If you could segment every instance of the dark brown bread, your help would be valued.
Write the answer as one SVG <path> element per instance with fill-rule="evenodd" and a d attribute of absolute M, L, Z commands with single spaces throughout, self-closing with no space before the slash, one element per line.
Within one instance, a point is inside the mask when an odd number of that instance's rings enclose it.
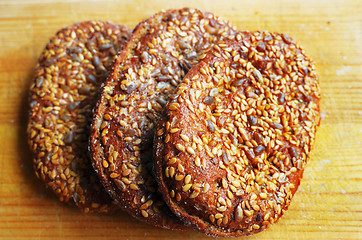
<path fill-rule="evenodd" d="M 152 173 L 152 145 L 155 125 L 162 109 L 180 81 L 190 68 L 198 62 L 199 56 L 215 42 L 236 32 L 229 23 L 209 13 L 194 9 L 181 9 L 161 12 L 142 22 L 135 29 L 132 36 L 117 60 L 112 73 L 106 83 L 96 109 L 91 131 L 90 145 L 92 153 L 94 170 L 98 173 L 105 188 L 109 191 L 113 198 L 120 202 L 131 215 L 145 222 L 165 228 L 178 229 L 185 229 L 184 225 L 168 208 L 157 191 L 157 186 Z"/>
<path fill-rule="evenodd" d="M 107 212 L 117 208 L 100 183 L 92 167 L 87 150 L 91 112 L 95 103 L 94 96 L 99 88 L 106 78 L 116 55 L 123 46 L 131 34 L 131 30 L 127 27 L 109 22 L 95 21 L 86 21 L 69 26 L 59 31 L 49 42 L 40 57 L 36 68 L 34 81 L 30 88 L 30 110 L 28 128 L 29 144 L 33 153 L 35 172 L 58 197 L 62 201 L 72 203 L 86 212 Z"/>
<path fill-rule="evenodd" d="M 291 38 L 284 34 L 264 32 L 244 33 L 237 34 L 236 39 L 216 45 L 201 61 L 189 71 L 166 107 L 168 113 L 159 121 L 155 142 L 155 168 L 160 190 L 171 209 L 183 220 L 202 232 L 214 236 L 239 236 L 252 234 L 264 230 L 268 225 L 277 221 L 287 209 L 300 183 L 305 165 L 310 156 L 316 130 L 320 122 L 319 107 L 320 92 L 314 65 L 301 48 Z"/>

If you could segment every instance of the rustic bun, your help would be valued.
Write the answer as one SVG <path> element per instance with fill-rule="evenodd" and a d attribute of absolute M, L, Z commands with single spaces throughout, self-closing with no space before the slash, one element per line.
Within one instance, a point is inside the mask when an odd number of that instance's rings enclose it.
<path fill-rule="evenodd" d="M 49 42 L 40 57 L 36 68 L 34 81 L 30 87 L 30 107 L 29 120 L 27 129 L 30 147 L 33 153 L 35 172 L 58 197 L 62 201 L 74 204 L 85 211 L 106 212 L 118 208 L 102 187 L 92 167 L 87 148 L 88 142 L 90 121 L 94 104 L 94 97 L 99 88 L 106 78 L 116 55 L 123 46 L 131 34 L 131 30 L 127 27 L 109 22 L 95 21 L 86 21 L 69 26 L 59 31 Z"/>
<path fill-rule="evenodd" d="M 200 231 L 212 236 L 238 236 L 247 235 L 262 231 L 270 224 L 276 222 L 287 209 L 300 183 L 305 165 L 309 158 L 317 127 L 320 121 L 319 104 L 320 92 L 314 65 L 302 49 L 288 35 L 268 32 L 243 32 L 235 36 L 236 39 L 217 44 L 204 56 L 203 60 L 190 70 L 167 105 L 165 116 L 159 121 L 154 145 L 155 167 L 159 188 L 171 210 L 184 221 Z"/>
<path fill-rule="evenodd" d="M 130 214 L 140 220 L 159 227 L 174 229 L 182 229 L 186 228 L 180 220 L 176 218 L 164 202 L 161 196 L 157 191 L 157 185 L 152 173 L 153 162 L 152 157 L 153 140 L 156 122 L 160 115 L 163 107 L 167 102 L 169 95 L 173 93 L 176 87 L 190 68 L 197 63 L 200 56 L 214 43 L 236 32 L 228 22 L 209 13 L 194 9 L 188 9 L 169 10 L 158 13 L 139 24 L 135 29 L 132 36 L 117 59 L 112 73 L 106 83 L 97 105 L 91 130 L 90 146 L 92 153 L 93 165 L 106 189 Z"/>

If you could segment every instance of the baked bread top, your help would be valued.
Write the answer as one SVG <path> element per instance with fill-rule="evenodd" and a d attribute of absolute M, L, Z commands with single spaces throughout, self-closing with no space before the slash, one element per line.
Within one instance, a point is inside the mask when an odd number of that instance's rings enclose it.
<path fill-rule="evenodd" d="M 300 183 L 305 165 L 309 158 L 317 127 L 320 121 L 319 105 L 320 91 L 314 64 L 302 48 L 293 41 L 288 35 L 268 32 L 243 32 L 236 35 L 235 39 L 216 44 L 197 65 L 192 68 L 184 78 L 166 107 L 166 114 L 159 120 L 155 142 L 155 168 L 160 190 L 171 209 L 183 220 L 202 232 L 214 236 L 238 236 L 247 235 L 264 230 L 268 225 L 277 221 L 287 208 Z"/>
<path fill-rule="evenodd" d="M 131 34 L 131 30 L 125 26 L 103 21 L 86 21 L 69 26 L 59 31 L 49 42 L 42 53 L 36 67 L 34 81 L 30 87 L 30 95 L 29 99 L 30 105 L 29 120 L 27 129 L 30 147 L 33 153 L 35 172 L 58 197 L 62 201 L 72 203 L 85 211 L 107 212 L 117 208 L 100 183 L 92 167 L 87 148 L 88 142 L 90 121 L 97 91 L 108 75 L 115 57 L 121 49 Z"/>
<path fill-rule="evenodd" d="M 132 36 L 122 52 L 118 57 L 112 73 L 105 84 L 95 112 L 90 143 L 94 167 L 101 179 L 103 184 L 111 194 L 113 198 L 120 202 L 131 215 L 147 223 L 166 228 L 185 228 L 180 220 L 178 220 L 168 208 L 157 191 L 157 185 L 152 173 L 152 154 L 153 138 L 156 122 L 170 95 L 190 68 L 197 63 L 200 56 L 216 42 L 236 32 L 229 22 L 223 20 L 209 13 L 194 9 L 185 8 L 185 9 L 163 11 L 140 23 L 135 29 Z"/>

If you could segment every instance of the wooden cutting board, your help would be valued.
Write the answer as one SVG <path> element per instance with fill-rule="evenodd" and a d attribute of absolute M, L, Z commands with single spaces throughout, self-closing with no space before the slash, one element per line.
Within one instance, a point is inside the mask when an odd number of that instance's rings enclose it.
<path fill-rule="evenodd" d="M 125 213 L 121 212 L 111 216 L 88 215 L 59 202 L 35 177 L 32 170 L 32 161 L 26 142 L 25 132 L 28 89 L 37 59 L 48 40 L 58 29 L 72 23 L 90 19 L 110 20 L 133 27 L 140 21 L 162 9 L 177 8 L 188 6 L 210 11 L 231 21 L 241 30 L 245 29 L 252 30 L 262 29 L 285 32 L 294 37 L 317 63 L 323 95 L 322 108 L 323 121 L 318 133 L 312 157 L 305 171 L 304 179 L 288 211 L 279 222 L 266 231 L 245 239 L 362 239 L 362 56 L 362 0 L 344 0 L 322 1 L 309 0 L 287 1 L 238 1 L 234 0 L 214 1 L 209 0 L 174 2 L 165 0 L 131 1 L 100 1 L 78 0 L 68 1 L 30 0 L 26 1 L 14 0 L 0 0 L 0 7 L 0 208 L 0 239 L 181 239 L 208 239 L 208 237 L 194 231 L 178 232 L 163 230 L 135 221 Z"/>

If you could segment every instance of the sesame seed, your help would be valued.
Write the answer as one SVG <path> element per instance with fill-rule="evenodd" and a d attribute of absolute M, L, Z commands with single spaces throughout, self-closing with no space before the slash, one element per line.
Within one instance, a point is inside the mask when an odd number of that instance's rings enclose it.
<path fill-rule="evenodd" d="M 186 192 L 191 188 L 192 184 L 187 184 L 183 186 L 182 189 L 183 192 Z"/>
<path fill-rule="evenodd" d="M 130 189 L 135 190 L 139 190 L 139 187 L 135 184 L 130 184 Z"/>
<path fill-rule="evenodd" d="M 185 142 L 189 142 L 190 140 L 188 136 L 183 134 L 180 134 L 180 136 Z"/>
<path fill-rule="evenodd" d="M 177 144 L 176 147 L 177 149 L 183 152 L 185 151 L 185 147 L 183 145 L 179 144 Z"/>
<path fill-rule="evenodd" d="M 260 193 L 260 197 L 263 199 L 266 199 L 267 198 L 267 194 L 265 193 Z"/>
<path fill-rule="evenodd" d="M 177 103 L 173 103 L 169 105 L 169 109 L 172 110 L 177 110 L 179 106 L 179 104 Z"/>
<path fill-rule="evenodd" d="M 184 172 L 185 171 L 184 167 L 180 164 L 179 163 L 177 168 L 179 172 Z"/>
<path fill-rule="evenodd" d="M 170 128 L 170 133 L 175 133 L 179 131 L 181 129 L 175 128 L 171 129 Z"/>
<path fill-rule="evenodd" d="M 103 167 L 108 168 L 109 165 L 107 161 L 105 160 L 103 160 L 102 165 L 103 163 Z"/>
<path fill-rule="evenodd" d="M 200 158 L 197 156 L 195 158 L 195 165 L 199 167 L 201 166 Z"/>
<path fill-rule="evenodd" d="M 142 210 L 141 209 L 141 213 L 143 217 L 147 218 L 149 215 L 147 212 L 148 211 Z"/>
<path fill-rule="evenodd" d="M 181 197 L 180 193 L 177 193 L 176 196 L 176 201 L 179 201 L 177 202 L 181 201 Z"/>
<path fill-rule="evenodd" d="M 186 149 L 188 153 L 192 154 L 193 156 L 195 153 L 195 152 L 192 147 L 188 146 Z"/>
<path fill-rule="evenodd" d="M 105 114 L 104 117 L 105 120 L 111 120 L 111 116 L 109 114 Z"/>
<path fill-rule="evenodd" d="M 116 173 L 115 173 L 111 173 L 110 176 L 112 178 L 116 178 L 120 175 Z"/>
<path fill-rule="evenodd" d="M 188 197 L 192 199 L 197 197 L 200 193 L 201 192 L 195 191 Z"/>
<path fill-rule="evenodd" d="M 177 162 L 177 158 L 173 157 L 174 158 L 171 158 L 168 162 L 169 165 L 171 165 Z"/>
<path fill-rule="evenodd" d="M 175 168 L 174 167 L 170 167 L 169 170 L 169 175 L 172 179 L 175 173 Z"/>
<path fill-rule="evenodd" d="M 186 183 L 184 184 L 189 184 L 191 180 L 191 175 L 187 175 L 185 178 L 184 182 Z"/>
<path fill-rule="evenodd" d="M 175 180 L 179 181 L 183 180 L 185 176 L 181 174 L 175 176 Z"/>
<path fill-rule="evenodd" d="M 222 207 L 218 207 L 217 210 L 221 212 L 227 211 L 226 210 L 226 206 L 220 206 Z"/>
<path fill-rule="evenodd" d="M 256 230 L 260 228 L 260 226 L 256 224 L 255 224 L 251 226 L 253 227 L 252 228 Z"/>
<path fill-rule="evenodd" d="M 153 204 L 153 200 L 148 200 L 148 201 L 140 206 L 140 209 L 143 210 L 148 208 Z"/>
<path fill-rule="evenodd" d="M 213 224 L 215 222 L 215 218 L 214 215 L 210 214 L 212 215 L 209 215 L 209 219 Z"/>

